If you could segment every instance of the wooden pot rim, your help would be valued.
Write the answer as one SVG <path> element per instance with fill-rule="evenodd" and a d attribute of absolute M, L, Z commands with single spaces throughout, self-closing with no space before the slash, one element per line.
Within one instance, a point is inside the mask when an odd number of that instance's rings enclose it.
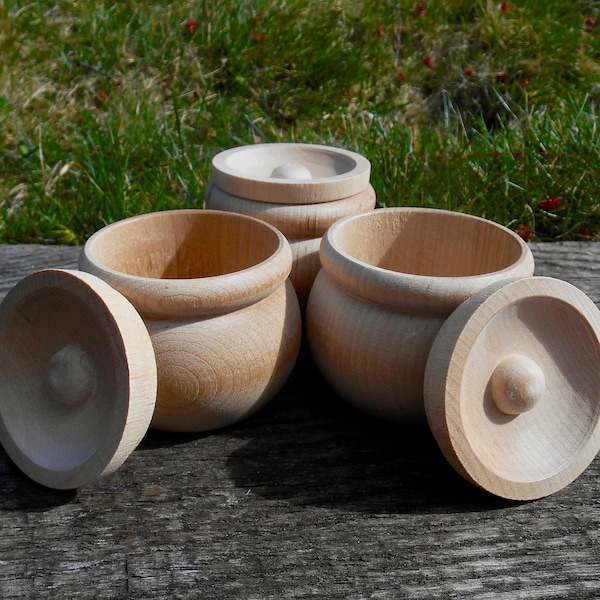
<path fill-rule="evenodd" d="M 343 288 L 361 298 L 387 306 L 393 309 L 447 315 L 471 295 L 494 282 L 513 277 L 527 277 L 533 275 L 534 261 L 530 248 L 516 233 L 501 225 L 483 218 L 440 209 L 405 207 L 393 207 L 377 209 L 343 218 L 332 225 L 323 236 L 319 253 L 322 266 L 329 276 Z M 509 249 L 510 261 L 490 271 L 444 276 L 426 273 L 422 274 L 382 267 L 358 257 L 367 254 L 378 244 L 382 245 L 382 254 L 386 249 L 386 243 L 391 239 L 398 242 L 397 254 L 422 258 L 431 236 L 442 239 L 441 252 L 451 254 L 454 250 L 453 245 L 445 242 L 451 224 L 455 231 L 480 231 L 482 253 L 492 233 Z M 410 236 L 405 243 L 403 227 L 408 227 Z M 433 233 L 427 227 L 434 222 L 439 229 Z M 460 272 L 465 255 L 455 267 Z M 403 249 L 402 244 L 410 246 Z"/>
<path fill-rule="evenodd" d="M 216 185 L 225 192 L 251 200 L 273 202 L 284 204 L 310 204 L 338 200 L 352 196 L 364 190 L 369 182 L 371 164 L 364 156 L 349 150 L 322 145 L 299 143 L 266 143 L 236 147 L 221 152 L 212 159 L 212 176 Z M 270 176 L 279 165 L 300 164 L 310 171 L 311 178 L 282 178 Z"/>
<path fill-rule="evenodd" d="M 280 231 L 261 220 L 245 215 L 202 209 L 180 209 L 143 214 L 118 221 L 99 230 L 88 239 L 80 255 L 79 268 L 95 275 L 123 294 L 144 317 L 195 318 L 228 312 L 248 306 L 268 296 L 286 281 L 292 267 L 292 253 L 288 241 Z M 169 261 L 174 264 L 199 261 L 203 258 L 210 259 L 202 238 L 194 242 L 195 223 L 204 236 L 211 237 L 223 256 L 233 252 L 232 261 L 240 260 L 243 267 L 208 275 L 186 275 L 140 274 L 136 265 L 130 266 L 124 254 L 139 252 L 141 263 L 155 250 L 159 255 L 164 249 L 164 257 L 156 259 L 159 263 Z M 193 244 L 183 260 L 179 254 L 187 243 Z M 251 258 L 255 250 L 261 258 L 252 263 Z M 128 269 L 119 268 L 122 260 Z M 216 256 L 216 263 L 224 260 Z M 128 245 L 124 242 L 134 238 Z"/>

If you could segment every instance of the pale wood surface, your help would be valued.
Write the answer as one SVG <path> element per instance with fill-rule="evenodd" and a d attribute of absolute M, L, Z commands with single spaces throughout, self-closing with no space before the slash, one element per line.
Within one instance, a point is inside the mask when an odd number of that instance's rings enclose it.
<path fill-rule="evenodd" d="M 229 212 L 198 209 L 153 212 L 124 219 L 102 228 L 89 238 L 82 253 L 80 267 L 104 280 L 127 297 L 144 317 L 189 318 L 223 314 L 229 310 L 237 310 L 266 297 L 280 287 L 289 275 L 292 265 L 292 254 L 289 245 L 281 232 L 260 220 Z"/>
<path fill-rule="evenodd" d="M 168 434 L 151 431 L 122 467 L 110 476 L 75 492 L 56 492 L 32 483 L 0 452 L 0 598 L 278 598 L 378 599 L 467 598 L 499 599 L 596 598 L 600 597 L 600 532 L 599 457 L 575 482 L 553 495 L 527 504 L 498 500 L 463 480 L 445 461 L 427 428 L 404 428 L 365 417 L 335 398 L 305 356 L 285 387 L 270 405 L 244 423 L 213 434 Z M 600 304 L 600 243 L 532 244 L 537 273 L 569 280 Z M 75 267 L 79 250 L 71 247 L 0 246 L 0 296 L 27 273 L 45 267 Z"/>
<path fill-rule="evenodd" d="M 143 316 L 154 348 L 158 375 L 158 388 L 152 426 L 160 430 L 193 432 L 206 431 L 230 425 L 259 410 L 279 391 L 291 373 L 301 344 L 302 326 L 298 300 L 288 276 L 292 267 L 292 250 L 281 232 L 261 220 L 231 212 L 191 209 L 163 211 L 131 217 L 112 224 L 96 232 L 85 244 L 79 263 L 80 268 L 99 277 L 124 295 Z"/>
<path fill-rule="evenodd" d="M 556 492 L 576 479 L 600 451 L 600 367 L 600 312 L 591 299 L 570 283 L 554 278 L 538 276 L 493 284 L 473 296 L 454 311 L 441 328 L 430 351 L 426 369 L 424 401 L 429 425 L 447 459 L 466 479 L 499 496 L 516 500 L 533 500 Z"/>
<path fill-rule="evenodd" d="M 432 344 L 445 320 L 456 308 L 475 293 L 498 280 L 533 275 L 534 259 L 525 241 L 508 229 L 481 218 L 449 211 L 409 207 L 394 207 L 380 209 L 350 216 L 333 224 L 323 236 L 319 256 L 323 266 L 313 284 L 306 309 L 305 328 L 313 357 L 326 379 L 337 392 L 355 406 L 369 413 L 393 421 L 407 423 L 425 418 L 423 395 L 425 369 Z"/>
<path fill-rule="evenodd" d="M 319 251 L 321 237 L 330 225 L 346 216 L 372 210 L 376 204 L 376 194 L 374 188 L 369 184 L 359 193 L 349 197 L 333 201 L 308 204 L 283 204 L 250 200 L 232 195 L 222 190 L 211 181 L 206 187 L 205 202 L 206 208 L 250 215 L 271 224 L 284 234 L 291 244 L 293 263 L 290 277 L 298 297 L 301 308 L 305 309 L 312 284 L 320 268 Z"/>
<path fill-rule="evenodd" d="M 89 274 L 76 270 L 51 269 L 35 272 L 20 280 L 0 306 L 0 389 L 3 417 L 0 421 L 0 438 L 12 460 L 27 474 L 38 483 L 57 489 L 73 489 L 110 474 L 120 466 L 140 443 L 149 428 L 156 402 L 157 374 L 154 350 L 144 322 L 129 302 L 108 284 Z"/>
<path fill-rule="evenodd" d="M 297 143 L 269 143 L 242 146 L 225 150 L 214 157 L 212 163 L 212 177 L 216 185 L 222 190 L 236 196 L 254 200 L 277 203 L 306 204 L 340 200 L 362 192 L 369 184 L 371 165 L 365 157 L 349 150 L 321 145 Z"/>
<path fill-rule="evenodd" d="M 255 201 L 231 195 L 218 187 L 210 180 L 207 186 L 205 196 L 205 208 L 245 214 L 261 219 L 279 229 L 287 238 L 299 239 L 320 238 L 331 224 L 346 216 L 375 209 L 376 204 L 376 193 L 373 187 L 369 184 L 359 193 L 349 197 L 334 201 L 309 204 L 284 204 L 280 203 Z"/>

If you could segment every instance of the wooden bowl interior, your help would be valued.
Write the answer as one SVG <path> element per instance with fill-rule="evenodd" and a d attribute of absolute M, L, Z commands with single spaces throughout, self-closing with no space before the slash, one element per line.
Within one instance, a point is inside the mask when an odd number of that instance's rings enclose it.
<path fill-rule="evenodd" d="M 429 210 L 402 210 L 390 209 L 372 211 L 350 220 L 336 231 L 336 241 L 340 249 L 356 259 L 373 266 L 408 274 L 437 277 L 469 277 L 500 271 L 513 265 L 523 254 L 523 246 L 517 235 L 492 222 L 457 213 Z"/>
<path fill-rule="evenodd" d="M 94 456 L 110 436 L 115 423 L 121 420 L 117 413 L 124 400 L 113 386 L 124 366 L 116 364 L 107 348 L 113 343 L 92 307 L 81 298 L 67 290 L 55 287 L 41 290 L 24 298 L 4 321 L 4 327 L 0 328 L 0 342 L 2 361 L 0 368 L 0 385 L 3 396 L 1 411 L 2 428 L 22 454 L 44 469 L 60 471 L 78 468 Z M 51 359 L 66 348 L 79 350 L 87 356 L 98 371 L 93 374 L 87 391 L 91 394 L 81 406 L 68 405 L 60 401 L 48 386 L 47 373 Z M 73 393 L 73 389 L 67 387 L 64 391 L 67 395 Z"/>
<path fill-rule="evenodd" d="M 121 221 L 103 230 L 94 247 L 94 259 L 105 267 L 122 273 L 147 278 L 180 279 L 211 277 L 236 272 L 256 265 L 268 259 L 280 248 L 282 241 L 275 230 L 261 221 L 223 212 L 197 210 L 193 211 L 171 211 L 159 212 Z"/>

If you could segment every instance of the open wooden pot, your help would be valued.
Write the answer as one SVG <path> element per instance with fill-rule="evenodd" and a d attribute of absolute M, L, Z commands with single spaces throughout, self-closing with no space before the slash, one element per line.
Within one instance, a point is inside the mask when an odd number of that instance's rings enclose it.
<path fill-rule="evenodd" d="M 301 339 L 301 319 L 296 294 L 288 278 L 292 263 L 291 250 L 285 238 L 278 230 L 259 220 L 242 215 L 206 210 L 174 210 L 131 217 L 103 228 L 90 237 L 80 256 L 79 267 L 103 280 L 129 300 L 143 317 L 153 345 L 157 363 L 158 391 L 152 427 L 176 431 L 201 431 L 224 427 L 251 415 L 273 397 L 287 379 L 296 360 Z"/>
<path fill-rule="evenodd" d="M 332 225 L 323 237 L 320 250 L 322 268 L 313 285 L 306 312 L 307 337 L 314 360 L 333 388 L 349 403 L 376 416 L 405 424 L 426 419 L 447 460 L 467 479 L 496 495 L 520 500 L 540 497 L 558 490 L 579 475 L 600 449 L 600 313 L 588 297 L 571 285 L 551 278 L 532 277 L 535 263 L 527 244 L 515 233 L 488 220 L 448 211 L 413 208 L 387 208 L 345 218 Z"/>
<path fill-rule="evenodd" d="M 63 489 L 78 487 L 113 472 L 135 448 L 149 427 L 173 431 L 205 431 L 228 426 L 255 413 L 274 396 L 290 375 L 299 351 L 302 331 L 299 304 L 289 277 L 292 261 L 290 246 L 281 232 L 259 219 L 217 211 L 183 210 L 152 213 L 125 219 L 101 229 L 88 240 L 80 256 L 80 271 L 42 270 L 23 279 L 7 294 L 0 307 L 0 441 L 16 464 L 33 479 L 47 486 Z"/>

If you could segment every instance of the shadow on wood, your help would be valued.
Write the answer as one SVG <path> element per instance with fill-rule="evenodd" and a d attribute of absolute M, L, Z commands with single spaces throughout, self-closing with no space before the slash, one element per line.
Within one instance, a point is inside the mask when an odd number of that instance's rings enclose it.
<path fill-rule="evenodd" d="M 279 397 L 267 408 L 231 433 L 247 440 L 227 458 L 232 479 L 237 486 L 269 499 L 285 501 L 300 506 L 327 507 L 364 513 L 443 513 L 496 510 L 515 504 L 492 496 L 463 480 L 448 464 L 439 450 L 426 424 L 410 427 L 383 422 L 363 414 L 346 404 L 329 389 L 313 365 L 306 363 L 297 368 Z"/>
<path fill-rule="evenodd" d="M 0 447 L 0 510 L 45 511 L 71 502 L 75 499 L 77 494 L 76 490 L 56 490 L 38 484 L 21 472 L 8 456 L 2 447 Z"/>

